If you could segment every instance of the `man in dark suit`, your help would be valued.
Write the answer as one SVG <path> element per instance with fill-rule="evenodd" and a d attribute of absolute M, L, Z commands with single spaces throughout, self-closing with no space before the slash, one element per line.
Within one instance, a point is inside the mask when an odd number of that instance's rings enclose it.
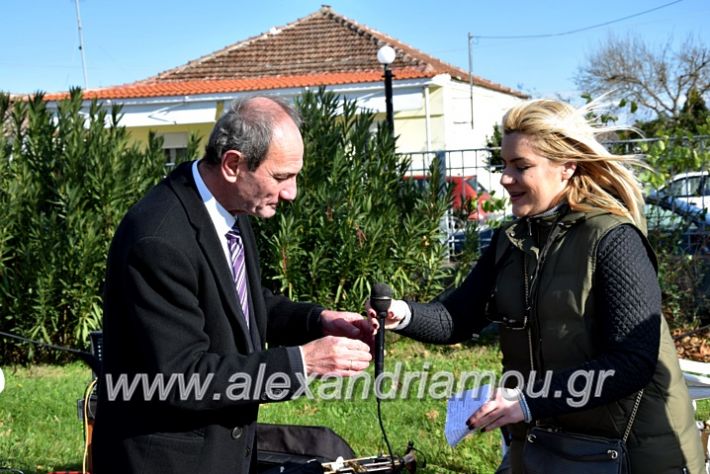
<path fill-rule="evenodd" d="M 247 473 L 254 468 L 255 426 L 260 402 L 287 400 L 307 388 L 307 377 L 331 373 L 347 376 L 363 371 L 371 361 L 368 342 L 373 334 L 368 322 L 355 313 L 328 311 L 316 305 L 294 302 L 261 288 L 257 248 L 248 216 L 273 217 L 280 201 L 296 199 L 296 178 L 303 165 L 303 145 L 295 112 L 285 104 L 262 96 L 235 103 L 215 125 L 202 160 L 180 165 L 127 213 L 115 234 L 109 254 L 104 299 L 104 374 L 100 379 L 98 408 L 93 439 L 93 461 L 95 474 L 118 473 Z"/>

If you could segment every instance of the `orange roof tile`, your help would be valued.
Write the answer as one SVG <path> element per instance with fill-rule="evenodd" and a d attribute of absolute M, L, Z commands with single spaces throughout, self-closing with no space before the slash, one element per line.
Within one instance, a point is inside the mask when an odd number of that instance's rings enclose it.
<path fill-rule="evenodd" d="M 329 85 L 351 84 L 382 81 L 383 73 L 381 69 L 374 71 L 344 72 L 337 72 L 284 76 L 259 77 L 239 79 L 205 80 L 180 80 L 160 82 L 139 82 L 120 86 L 97 89 L 84 90 L 84 99 L 100 99 L 139 98 L 241 92 L 287 88 L 314 87 Z M 396 70 L 396 79 L 412 79 L 432 77 L 433 74 L 410 68 Z M 65 99 L 69 96 L 68 92 L 45 94 L 45 100 L 53 101 Z"/>
<path fill-rule="evenodd" d="M 391 67 L 396 79 L 428 78 L 447 73 L 454 79 L 469 82 L 469 75 L 465 71 L 441 61 L 376 30 L 371 29 L 334 12 L 329 6 L 323 6 L 319 11 L 279 28 L 273 28 L 268 32 L 239 42 L 175 68 L 160 73 L 144 80 L 120 86 L 85 91 L 85 98 L 111 99 L 235 92 L 297 87 L 381 81 L 382 67 L 377 61 L 376 54 L 381 45 L 389 45 L 395 49 L 397 56 Z M 475 85 L 527 99 L 526 94 L 473 75 Z M 46 100 L 56 100 L 67 94 L 47 94 Z"/>

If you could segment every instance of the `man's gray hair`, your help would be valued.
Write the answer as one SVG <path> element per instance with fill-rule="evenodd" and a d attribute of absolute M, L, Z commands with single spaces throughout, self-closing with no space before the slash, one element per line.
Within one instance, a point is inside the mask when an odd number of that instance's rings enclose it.
<path fill-rule="evenodd" d="M 217 121 L 211 133 L 205 152 L 204 160 L 209 164 L 219 164 L 225 151 L 234 150 L 241 152 L 247 162 L 248 169 L 253 172 L 265 160 L 272 138 L 274 126 L 284 113 L 292 119 L 296 126 L 300 128 L 301 118 L 294 108 L 282 99 L 276 97 L 258 96 L 251 96 L 234 101 L 227 112 Z M 277 107 L 263 107 L 254 102 L 255 99 L 266 99 L 274 103 Z"/>

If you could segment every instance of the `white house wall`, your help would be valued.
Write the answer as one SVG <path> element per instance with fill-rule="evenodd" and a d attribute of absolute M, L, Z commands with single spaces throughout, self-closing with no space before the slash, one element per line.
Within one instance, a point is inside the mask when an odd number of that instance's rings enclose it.
<path fill-rule="evenodd" d="M 121 124 L 126 127 L 176 125 L 194 124 L 214 122 L 216 109 L 216 104 L 213 100 L 208 102 L 193 102 L 170 104 L 162 106 L 158 106 L 151 104 L 145 104 L 125 106 L 123 110 L 124 114 Z"/>
<path fill-rule="evenodd" d="M 469 151 L 485 148 L 494 131 L 494 125 L 501 123 L 502 117 L 507 110 L 524 100 L 518 97 L 476 86 L 473 87 L 473 128 L 471 124 L 471 88 L 468 84 L 450 80 L 444 88 L 444 106 L 447 112 L 444 120 L 445 134 L 445 149 L 449 151 L 447 166 L 451 168 L 453 174 L 470 176 L 474 174 L 486 189 L 496 191 L 496 195 L 504 195 L 504 191 L 499 182 L 500 178 L 499 173 L 489 172 L 485 165 L 489 156 L 486 151 Z"/>
<path fill-rule="evenodd" d="M 471 90 L 468 84 L 455 81 L 450 81 L 445 87 L 444 106 L 447 112 L 445 124 L 446 130 L 446 148 L 450 150 L 477 148 L 485 147 L 488 137 L 492 136 L 494 125 L 500 123 L 504 113 L 513 106 L 519 103 L 523 100 L 517 97 L 477 86 L 473 86 L 473 128 L 471 124 Z"/>
<path fill-rule="evenodd" d="M 121 124 L 127 128 L 208 123 L 214 123 L 226 104 L 240 97 L 253 95 L 259 92 L 291 99 L 310 89 L 306 87 L 239 93 L 226 93 L 183 97 L 177 96 L 169 97 L 103 100 L 105 107 L 117 102 L 122 105 L 122 117 Z M 332 86 L 328 89 L 351 100 L 356 100 L 359 108 L 372 110 L 376 113 L 385 113 L 386 107 L 381 82 L 340 86 Z M 410 80 L 396 83 L 393 92 L 394 113 L 423 109 L 424 94 L 423 87 L 430 80 Z M 86 100 L 82 107 L 88 111 L 91 102 Z"/>
<path fill-rule="evenodd" d="M 431 151 L 475 149 L 485 147 L 489 137 L 493 134 L 493 126 L 500 122 L 503 114 L 510 108 L 523 100 L 517 97 L 477 86 L 473 87 L 474 103 L 474 126 L 471 128 L 470 97 L 470 89 L 468 84 L 450 80 L 449 75 L 442 75 L 435 78 L 428 86 L 428 101 L 420 110 L 407 110 L 395 114 L 395 132 L 398 136 L 398 152 L 415 153 Z"/>
<path fill-rule="evenodd" d="M 393 85 L 393 106 L 395 114 L 395 133 L 398 137 L 397 151 L 403 153 L 426 153 L 430 152 L 472 149 L 485 147 L 487 139 L 493 132 L 493 125 L 499 122 L 504 112 L 522 100 L 514 96 L 474 86 L 474 127 L 471 129 L 469 84 L 451 80 L 448 75 L 440 75 L 430 79 L 395 81 Z M 148 131 L 155 130 L 162 134 L 174 132 L 184 133 L 192 129 L 202 134 L 209 129 L 230 101 L 252 93 L 225 93 L 185 96 L 109 100 L 103 101 L 106 106 L 116 103 L 122 104 L 122 119 L 120 124 L 128 128 L 133 138 L 140 142 L 146 140 Z M 357 100 L 358 107 L 378 113 L 377 119 L 384 121 L 385 111 L 383 83 L 379 82 L 332 86 L 328 89 L 351 100 Z M 479 174 L 462 168 L 478 167 L 483 163 L 469 153 L 451 153 L 449 165 L 461 169 L 457 174 Z M 263 91 L 290 100 L 304 92 L 308 87 Z M 88 109 L 90 102 L 86 100 L 84 107 Z M 487 185 L 491 179 L 481 181 Z"/>

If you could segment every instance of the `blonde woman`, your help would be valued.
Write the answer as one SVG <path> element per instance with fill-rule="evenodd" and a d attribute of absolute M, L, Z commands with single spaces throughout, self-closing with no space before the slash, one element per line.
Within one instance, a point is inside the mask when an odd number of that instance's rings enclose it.
<path fill-rule="evenodd" d="M 538 424 L 569 432 L 623 439 L 627 426 L 632 425 L 626 442 L 632 473 L 704 473 L 704 460 L 689 398 L 667 326 L 661 314 L 661 295 L 657 278 L 655 256 L 646 239 L 641 189 L 628 167 L 634 157 L 611 155 L 595 138 L 605 129 L 593 127 L 585 118 L 588 108 L 577 109 L 555 100 L 534 100 L 512 108 L 503 118 L 502 156 L 504 164 L 501 182 L 509 194 L 515 221 L 501 229 L 460 288 L 427 304 L 393 300 L 385 327 L 421 341 L 447 344 L 465 340 L 492 321 L 499 323 L 504 373 L 521 375 L 507 378 L 506 386 L 467 420 L 468 428 L 487 431 L 505 426 L 511 445 L 498 473 L 523 473 L 523 451 L 530 428 Z M 553 472 L 553 466 L 537 466 L 544 472 Z"/>

